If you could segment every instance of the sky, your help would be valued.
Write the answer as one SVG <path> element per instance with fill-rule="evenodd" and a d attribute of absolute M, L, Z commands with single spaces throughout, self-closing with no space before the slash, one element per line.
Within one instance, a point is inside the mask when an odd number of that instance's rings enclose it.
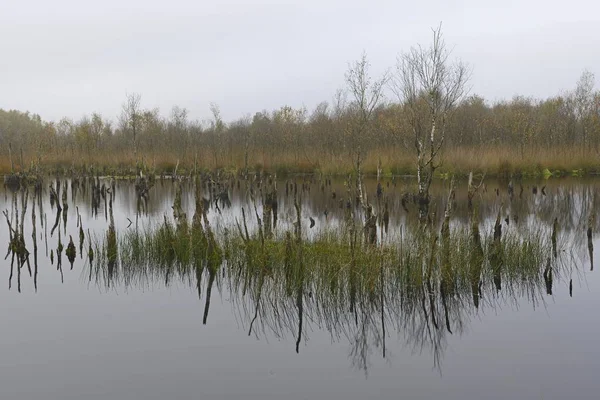
<path fill-rule="evenodd" d="M 264 110 L 273 110 L 285 105 L 312 109 L 321 101 L 331 101 L 336 91 L 344 86 L 344 74 L 349 64 L 366 51 L 374 77 L 394 67 L 398 55 L 418 44 L 427 45 L 431 42 L 432 28 L 442 23 L 443 37 L 455 56 L 472 67 L 471 92 L 492 101 L 509 99 L 516 95 L 544 98 L 574 89 L 577 79 L 586 68 L 600 80 L 600 2 L 593 0 L 524 0 L 520 1 L 448 0 L 413 1 L 299 0 L 295 1 L 111 0 L 0 0 L 0 108 L 34 112 L 49 120 L 67 117 L 75 119 L 97 112 L 110 119 L 118 116 L 127 93 L 140 93 L 144 108 L 157 108 L 166 116 L 174 105 L 188 109 L 190 118 L 202 120 L 210 117 L 209 103 L 218 103 L 225 121 L 231 121 Z"/>

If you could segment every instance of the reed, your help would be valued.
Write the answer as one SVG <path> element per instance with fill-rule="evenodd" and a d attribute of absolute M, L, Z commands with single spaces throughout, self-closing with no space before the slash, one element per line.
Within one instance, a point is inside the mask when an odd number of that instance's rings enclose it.
<path fill-rule="evenodd" d="M 442 164 L 438 171 L 440 175 L 453 174 L 459 176 L 467 176 L 469 172 L 484 173 L 489 177 L 523 176 L 528 177 L 543 176 L 548 173 L 559 175 L 573 175 L 577 176 L 600 173 L 600 158 L 593 147 L 569 146 L 529 146 L 525 155 L 511 146 L 492 145 L 471 147 L 463 146 L 448 147 L 441 156 Z M 318 173 L 333 176 L 343 176 L 354 170 L 352 159 L 345 154 L 334 154 L 328 149 L 307 149 L 303 158 L 298 159 L 294 149 L 274 152 L 255 151 L 248 155 L 248 164 L 251 170 L 275 173 L 279 176 L 306 173 Z M 178 163 L 180 176 L 194 172 L 219 169 L 243 171 L 246 160 L 243 148 L 234 148 L 216 163 L 208 149 L 199 148 L 184 154 L 170 150 L 146 151 L 143 155 L 143 163 L 158 174 L 172 174 Z M 102 175 L 136 175 L 136 162 L 129 151 L 110 150 L 106 152 L 82 153 L 76 152 L 51 152 L 44 156 L 39 168 L 45 171 L 63 173 L 74 170 L 86 171 L 92 166 Z M 391 144 L 384 147 L 371 149 L 361 164 L 364 175 L 376 175 L 380 161 L 384 176 L 401 175 L 412 175 L 416 173 L 415 155 L 411 150 Z M 0 173 L 11 174 L 11 165 L 7 155 L 1 155 L 0 160 Z M 34 155 L 24 154 L 25 166 L 38 162 Z"/>

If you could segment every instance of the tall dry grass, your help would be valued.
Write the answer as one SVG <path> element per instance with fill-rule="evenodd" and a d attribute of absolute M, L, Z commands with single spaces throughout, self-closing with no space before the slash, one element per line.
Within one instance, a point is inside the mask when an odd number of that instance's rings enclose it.
<path fill-rule="evenodd" d="M 487 147 L 457 147 L 446 149 L 441 155 L 441 164 L 437 171 L 441 174 L 465 175 L 472 171 L 490 176 L 506 176 L 515 175 L 534 176 L 550 172 L 554 173 L 582 175 L 600 173 L 600 155 L 596 149 L 577 146 L 545 147 L 531 147 L 523 152 L 511 146 L 491 146 Z M 353 171 L 354 159 L 348 154 L 335 154 L 328 149 L 308 149 L 300 152 L 293 150 L 276 151 L 259 149 L 251 152 L 248 158 L 248 167 L 250 171 L 263 170 L 281 175 L 297 173 L 322 173 L 330 175 L 344 175 Z M 97 170 L 112 174 L 126 174 L 135 172 L 136 161 L 131 151 L 110 151 L 101 152 L 59 151 L 40 155 L 24 153 L 22 164 L 20 157 L 13 157 L 15 172 L 28 169 L 37 163 L 42 170 L 49 172 L 93 167 Z M 172 150 L 141 152 L 140 158 L 144 165 L 158 173 L 171 173 L 179 162 L 179 172 L 184 173 L 194 170 L 213 170 L 218 168 L 232 170 L 243 170 L 245 166 L 245 155 L 243 149 L 222 150 L 216 157 L 208 148 L 190 149 L 184 153 Z M 385 175 L 410 175 L 416 172 L 416 156 L 410 149 L 391 146 L 369 150 L 363 162 L 363 173 L 376 174 L 380 161 Z M 0 173 L 11 173 L 11 163 L 7 155 L 1 155 L 0 160 Z"/>

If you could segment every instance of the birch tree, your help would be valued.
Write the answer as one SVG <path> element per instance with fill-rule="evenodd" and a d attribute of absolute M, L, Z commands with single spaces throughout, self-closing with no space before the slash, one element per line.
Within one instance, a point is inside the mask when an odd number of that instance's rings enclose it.
<path fill-rule="evenodd" d="M 439 155 L 445 140 L 448 121 L 459 102 L 464 98 L 468 91 L 467 86 L 470 74 L 469 68 L 462 61 L 451 62 L 450 57 L 451 53 L 447 48 L 443 39 L 440 25 L 437 29 L 433 29 L 433 41 L 429 47 L 416 46 L 398 57 L 392 88 L 400 102 L 404 103 L 408 111 L 408 120 L 412 131 L 417 158 L 417 173 L 420 216 L 427 217 L 429 210 L 429 190 L 435 171 L 440 165 Z"/>
<path fill-rule="evenodd" d="M 211 138 L 211 146 L 213 154 L 214 159 L 215 169 L 219 168 L 219 156 L 222 145 L 222 137 L 226 127 L 221 116 L 221 112 L 219 107 L 216 103 L 212 102 L 210 104 L 210 110 L 213 118 L 210 122 Z"/>
<path fill-rule="evenodd" d="M 589 128 L 594 102 L 594 92 L 593 92 L 595 80 L 594 74 L 589 71 L 584 70 L 577 83 L 575 91 L 573 94 L 576 117 L 579 124 L 579 131 L 581 132 L 582 144 L 584 148 L 589 144 L 590 140 L 589 136 L 590 132 Z"/>
<path fill-rule="evenodd" d="M 365 139 L 369 137 L 372 132 L 374 116 L 376 109 L 383 103 L 384 91 L 388 78 L 387 73 L 378 79 L 374 79 L 369 72 L 370 66 L 365 52 L 359 59 L 350 65 L 345 77 L 350 99 L 349 108 L 351 119 L 347 133 L 347 140 L 350 151 L 353 158 L 357 176 L 357 184 L 361 203 L 363 200 L 361 178 L 361 168 L 365 153 L 363 146 Z"/>
<path fill-rule="evenodd" d="M 122 130 L 125 132 L 131 132 L 133 141 L 133 151 L 136 165 L 138 161 L 137 156 L 138 146 L 137 137 L 140 126 L 142 116 L 141 101 L 141 95 L 137 93 L 126 94 L 126 99 L 122 106 L 121 122 Z"/>

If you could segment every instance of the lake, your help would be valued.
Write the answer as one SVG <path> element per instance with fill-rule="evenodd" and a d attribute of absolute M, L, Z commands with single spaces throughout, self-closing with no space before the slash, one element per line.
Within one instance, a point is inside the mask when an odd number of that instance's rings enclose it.
<path fill-rule="evenodd" d="M 44 180 L 40 191 L 1 189 L 2 228 L 0 240 L 9 250 L 3 266 L 0 315 L 3 327 L 0 348 L 0 399 L 210 398 L 281 399 L 445 398 L 450 399 L 487 398 L 598 399 L 600 362 L 600 320 L 596 317 L 600 282 L 593 268 L 598 262 L 600 218 L 595 216 L 600 200 L 600 179 L 566 179 L 513 182 L 486 180 L 473 198 L 475 213 L 468 205 L 467 182 L 456 182 L 455 194 L 449 196 L 449 181 L 437 181 L 432 190 L 430 235 L 421 242 L 417 208 L 409 194 L 417 188 L 412 180 L 402 179 L 365 180 L 365 194 L 379 216 L 387 207 L 389 223 L 378 218 L 376 244 L 362 244 L 362 213 L 350 186 L 341 181 L 306 176 L 282 180 L 205 178 L 199 186 L 203 215 L 198 214 L 203 248 L 181 244 L 181 238 L 191 237 L 197 198 L 193 180 L 157 179 L 141 199 L 133 181 L 107 178 Z M 421 265 L 428 245 L 448 248 L 449 279 L 437 250 L 430 264 L 409 277 L 403 265 Z M 483 267 L 466 267 L 473 253 L 461 250 L 470 245 L 474 214 L 481 233 Z M 28 257 L 21 263 L 9 245 L 21 227 Z M 453 204 L 450 220 L 451 234 L 446 245 L 440 231 L 448 198 Z M 359 227 L 354 249 L 346 243 L 349 218 Z M 494 264 L 494 243 L 501 243 L 502 262 Z M 71 265 L 66 252 L 71 237 L 76 254 Z M 493 235 L 499 216 L 503 236 L 496 242 Z M 263 201 L 267 193 L 275 193 L 269 203 Z M 266 203 L 274 213 L 262 212 Z"/>

